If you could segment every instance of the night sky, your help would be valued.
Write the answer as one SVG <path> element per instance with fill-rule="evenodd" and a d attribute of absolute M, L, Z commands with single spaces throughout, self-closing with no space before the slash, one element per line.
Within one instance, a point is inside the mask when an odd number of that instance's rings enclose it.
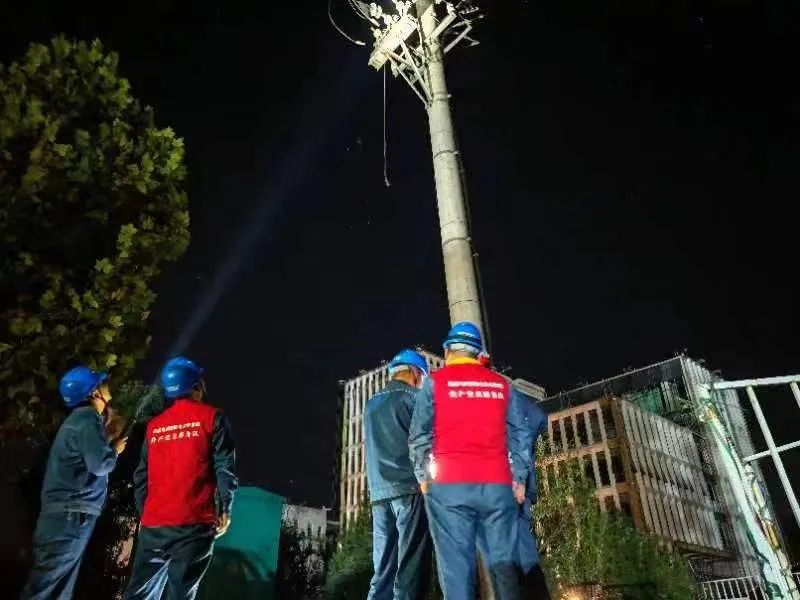
<path fill-rule="evenodd" d="M 729 378 L 777 375 L 800 371 L 796 293 L 800 102 L 795 90 L 800 41 L 798 5 L 788 0 L 657 2 L 646 0 L 603 2 L 498 0 L 485 3 L 487 17 L 476 32 L 482 46 L 449 55 L 449 74 L 496 361 L 553 392 L 672 356 L 683 348 Z M 31 0 L 0 5 L 0 63 L 19 58 L 30 41 L 45 41 L 58 32 L 85 39 L 97 37 L 121 56 L 120 69 L 142 101 L 155 107 L 158 125 L 173 127 L 186 141 L 193 242 L 183 260 L 164 271 L 152 319 L 153 347 L 140 375 L 151 379 L 162 359 L 178 348 L 207 368 L 210 400 L 228 412 L 238 439 L 243 480 L 313 505 L 331 504 L 336 442 L 337 381 L 373 367 L 405 345 L 422 344 L 436 350 L 448 326 L 432 169 L 423 107 L 403 83 L 388 81 L 389 189 L 383 183 L 383 77 L 367 67 L 368 50 L 350 45 L 329 26 L 325 0 L 129 1 Z M 778 442 L 796 439 L 797 408 L 787 399 L 784 411 L 771 410 Z M 341 0 L 333 4 L 341 25 L 358 38 L 369 39 Z"/>

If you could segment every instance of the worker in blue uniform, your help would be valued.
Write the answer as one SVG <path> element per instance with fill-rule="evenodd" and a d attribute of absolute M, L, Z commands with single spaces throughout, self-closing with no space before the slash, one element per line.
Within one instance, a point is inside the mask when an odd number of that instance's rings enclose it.
<path fill-rule="evenodd" d="M 23 600 L 65 600 L 71 598 L 84 552 L 106 500 L 109 474 L 115 467 L 118 455 L 124 451 L 127 439 L 120 439 L 110 445 L 104 425 L 103 416 L 112 399 L 107 382 L 108 376 L 82 366 L 71 369 L 60 381 L 60 393 L 66 405 L 71 411 L 59 429 L 50 450 L 41 494 L 42 504 L 34 535 L 33 565 L 22 595 Z"/>
<path fill-rule="evenodd" d="M 550 596 L 540 564 L 536 537 L 532 528 L 532 510 L 537 500 L 537 485 L 535 465 L 531 464 L 526 486 L 525 500 L 518 510 L 517 518 L 515 522 L 518 560 L 523 574 L 523 584 L 524 598 L 532 600 L 549 600 Z M 535 460 L 536 452 L 536 443 L 538 439 L 547 429 L 548 418 L 541 407 L 531 400 L 526 400 L 523 404 L 526 415 L 526 423 L 531 435 L 533 443 L 531 450 L 531 455 Z M 486 538 L 481 529 L 478 536 L 478 550 L 481 556 L 488 556 L 488 550 Z"/>
<path fill-rule="evenodd" d="M 424 597 L 430 576 L 431 557 L 432 549 L 424 503 L 409 456 L 408 447 L 409 430 L 416 394 L 428 374 L 428 366 L 424 357 L 412 350 L 402 350 L 389 364 L 390 383 L 367 401 L 364 418 L 367 477 L 373 521 L 373 559 L 374 571 L 368 596 L 368 600 L 417 600 Z"/>
<path fill-rule="evenodd" d="M 426 381 L 415 403 L 409 439 L 409 449 L 416 476 L 424 493 L 432 537 L 435 546 L 439 579 L 445 600 L 468 600 L 475 597 L 477 563 L 476 548 L 478 531 L 482 530 L 486 537 L 488 569 L 498 600 L 521 599 L 520 570 L 516 538 L 516 521 L 520 504 L 525 501 L 525 485 L 530 467 L 532 441 L 523 407 L 524 399 L 503 377 L 485 366 L 480 359 L 483 347 L 480 331 L 472 322 L 455 324 L 444 343 L 446 364 Z"/>

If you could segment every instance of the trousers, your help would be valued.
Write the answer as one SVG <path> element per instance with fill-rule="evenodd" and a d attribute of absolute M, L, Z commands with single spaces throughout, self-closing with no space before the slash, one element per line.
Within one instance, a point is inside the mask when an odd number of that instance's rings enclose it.
<path fill-rule="evenodd" d="M 478 532 L 482 531 L 485 537 L 487 562 L 492 584 L 498 600 L 517 600 L 521 598 L 521 571 L 517 557 L 516 523 L 518 510 L 510 485 L 498 484 L 440 484 L 432 483 L 425 499 L 433 541 L 435 546 L 439 580 L 445 600 L 467 600 L 475 598 Z"/>
<path fill-rule="evenodd" d="M 163 597 L 173 600 L 194 600 L 203 577 L 212 559 L 214 540 L 214 528 L 209 525 L 188 525 L 176 527 L 141 527 L 138 537 L 131 576 L 124 596 L 125 600 L 159 600 Z"/>
<path fill-rule="evenodd" d="M 77 512 L 40 513 L 34 535 L 33 546 L 33 563 L 27 583 L 22 593 L 22 600 L 68 600 L 72 597 L 83 555 L 97 521 L 97 515 Z"/>
<path fill-rule="evenodd" d="M 373 527 L 373 558 L 374 574 L 370 583 L 368 600 L 419 600 L 425 595 L 430 577 L 432 547 L 422 494 L 411 494 L 388 500 L 376 502 L 372 504 Z"/>
<path fill-rule="evenodd" d="M 535 600 L 550 600 L 550 595 L 539 562 L 538 545 L 533 531 L 531 518 L 532 504 L 530 499 L 526 498 L 525 503 L 518 508 L 516 522 L 517 550 L 517 558 L 523 574 L 522 588 L 526 599 Z M 488 551 L 485 533 L 479 529 L 477 547 L 479 554 L 483 557 L 488 556 Z"/>

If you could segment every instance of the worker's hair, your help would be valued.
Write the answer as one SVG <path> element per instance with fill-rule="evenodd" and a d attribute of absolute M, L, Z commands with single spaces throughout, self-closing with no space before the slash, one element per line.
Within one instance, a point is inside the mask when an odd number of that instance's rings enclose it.
<path fill-rule="evenodd" d="M 401 372 L 406 371 L 412 371 L 414 369 L 413 365 L 408 365 L 402 364 L 389 368 L 389 375 L 393 377 L 395 375 Z"/>
<path fill-rule="evenodd" d="M 466 354 L 472 357 L 477 357 L 481 352 L 481 350 L 471 345 L 462 343 L 451 343 L 447 348 L 448 351 L 453 352 L 457 352 Z"/>

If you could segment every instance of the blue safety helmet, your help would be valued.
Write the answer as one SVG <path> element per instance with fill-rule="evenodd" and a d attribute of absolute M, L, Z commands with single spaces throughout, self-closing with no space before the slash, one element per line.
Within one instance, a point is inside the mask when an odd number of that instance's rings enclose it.
<path fill-rule="evenodd" d="M 161 371 L 161 383 L 164 391 L 165 398 L 172 399 L 187 395 L 201 379 L 204 370 L 192 361 L 184 357 L 177 357 L 169 360 Z"/>
<path fill-rule="evenodd" d="M 410 366 L 419 369 L 426 377 L 428 374 L 428 366 L 425 358 L 415 351 L 408 349 L 404 349 L 393 358 L 388 365 L 390 373 L 392 373 L 402 367 Z"/>
<path fill-rule="evenodd" d="M 451 328 L 443 345 L 446 350 L 454 345 L 465 345 L 471 347 L 479 352 L 483 351 L 483 344 L 480 331 L 477 326 L 469 322 L 461 322 L 456 324 Z"/>
<path fill-rule="evenodd" d="M 84 366 L 79 366 L 72 369 L 63 376 L 60 382 L 59 391 L 64 401 L 68 408 L 73 408 L 86 401 L 91 394 L 103 383 L 108 379 L 108 374 L 95 372 Z"/>

